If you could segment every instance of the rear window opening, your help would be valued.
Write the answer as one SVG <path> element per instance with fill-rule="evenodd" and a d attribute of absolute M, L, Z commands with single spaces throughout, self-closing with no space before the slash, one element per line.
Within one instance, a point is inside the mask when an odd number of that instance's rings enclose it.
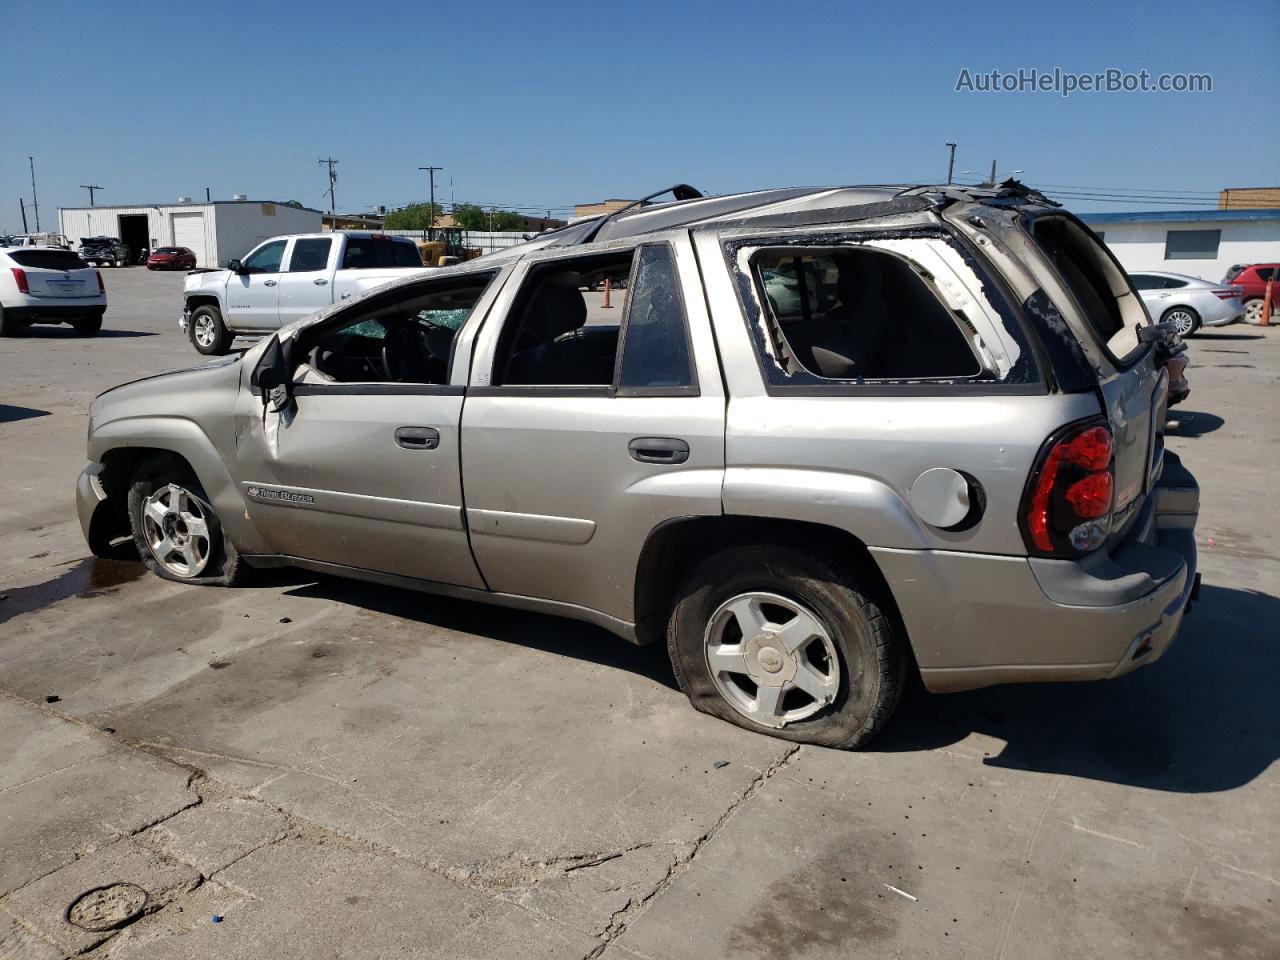
<path fill-rule="evenodd" d="M 90 266 L 75 252 L 59 250 L 27 250 L 10 252 L 8 256 L 12 261 L 22 267 L 65 271 L 72 270 L 86 269 Z"/>
<path fill-rule="evenodd" d="M 389 237 L 353 237 L 348 238 L 341 269 L 379 269 L 423 267 L 422 259 L 415 244 L 406 240 L 396 240 Z"/>
<path fill-rule="evenodd" d="M 1137 335 L 1139 326 L 1149 321 L 1144 308 L 1132 295 L 1124 274 L 1090 231 L 1071 220 L 1056 215 L 1037 219 L 1033 227 L 1033 236 L 1041 251 L 1052 264 L 1078 303 L 1080 310 L 1098 338 L 1114 358 L 1123 363 L 1136 353 L 1141 345 Z"/>
<path fill-rule="evenodd" d="M 788 374 L 801 370 L 819 378 L 838 381 L 955 379 L 976 377 L 983 371 L 956 316 L 940 301 L 925 281 L 904 261 L 890 253 L 846 248 L 830 251 L 763 250 L 753 257 L 753 273 L 771 320 L 775 341 L 781 337 L 779 362 Z"/>

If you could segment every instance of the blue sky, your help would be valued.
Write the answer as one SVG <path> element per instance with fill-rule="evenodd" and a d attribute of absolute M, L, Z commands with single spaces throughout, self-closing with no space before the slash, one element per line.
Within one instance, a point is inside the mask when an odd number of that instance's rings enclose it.
<path fill-rule="evenodd" d="M 956 170 L 987 170 L 992 159 L 1032 183 L 1207 193 L 1223 187 L 1280 183 L 1280 61 L 1275 52 L 1275 2 L 1058 4 L 749 2 L 538 3 L 326 2 L 245 4 L 214 13 L 214 4 L 31 2 L 6 4 L 0 58 L 8 82 L 0 106 L 0 231 L 19 229 L 18 197 L 31 198 L 26 156 L 35 155 L 43 225 L 53 224 L 55 207 L 86 204 L 85 183 L 102 184 L 99 203 L 150 202 L 238 193 L 323 207 L 326 178 L 318 157 L 338 157 L 338 207 L 348 210 L 422 199 L 427 189 L 418 165 L 440 165 L 437 196 L 504 206 L 555 207 L 612 196 L 634 196 L 681 180 L 713 192 L 795 184 L 941 180 L 946 173 L 946 139 L 958 141 Z M 1210 73 L 1215 84 L 1211 94 L 956 93 L 959 72 L 1055 68 L 1082 73 L 1106 69 Z M 1075 209 L 1150 209 L 1152 205 L 1072 201 Z"/>

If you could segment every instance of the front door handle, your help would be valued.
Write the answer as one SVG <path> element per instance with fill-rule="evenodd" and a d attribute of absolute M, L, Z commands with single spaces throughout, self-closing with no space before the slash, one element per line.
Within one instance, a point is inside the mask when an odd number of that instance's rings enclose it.
<path fill-rule="evenodd" d="M 264 280 L 264 286 L 273 287 L 277 285 L 277 281 L 273 280 Z"/>
<path fill-rule="evenodd" d="M 313 280 L 313 284 L 320 286 L 326 285 L 329 281 L 325 278 L 316 278 Z"/>
<path fill-rule="evenodd" d="M 440 439 L 439 431 L 431 427 L 412 426 L 402 426 L 395 430 L 395 442 L 403 448 L 413 450 L 433 450 L 438 447 Z"/>
<path fill-rule="evenodd" d="M 654 437 L 640 437 L 632 440 L 628 447 L 631 457 L 637 461 L 645 463 L 678 464 L 687 462 L 691 449 L 686 441 L 676 438 Z"/>

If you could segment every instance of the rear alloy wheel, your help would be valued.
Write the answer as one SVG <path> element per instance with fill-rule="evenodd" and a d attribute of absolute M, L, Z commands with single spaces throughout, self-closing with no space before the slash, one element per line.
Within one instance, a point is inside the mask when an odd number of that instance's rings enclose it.
<path fill-rule="evenodd" d="M 135 473 L 128 495 L 128 509 L 132 534 L 139 553 L 147 567 L 161 577 L 182 582 L 216 585 L 231 585 L 241 578 L 242 566 L 237 552 L 226 538 L 212 506 L 200 485 L 182 461 L 162 455 L 143 462 Z"/>
<path fill-rule="evenodd" d="M 1178 335 L 1184 338 L 1191 336 L 1199 329 L 1201 322 L 1199 315 L 1193 309 L 1183 306 L 1178 306 L 1166 311 L 1162 317 L 1162 322 L 1168 322 L 1173 324 Z"/>
<path fill-rule="evenodd" d="M 668 626 L 668 648 L 677 682 L 696 709 L 754 731 L 789 740 L 831 747 L 855 748 L 868 742 L 888 722 L 903 689 L 909 656 L 904 642 L 869 590 L 846 563 L 833 564 L 817 553 L 781 544 L 760 544 L 727 549 L 698 562 L 682 586 Z"/>
<path fill-rule="evenodd" d="M 205 305 L 197 308 L 191 315 L 189 326 L 189 337 L 192 344 L 200 354 L 212 356 L 222 356 L 229 352 L 232 339 L 223 322 L 220 311 L 216 307 Z"/>
<path fill-rule="evenodd" d="M 1245 301 L 1244 306 L 1244 318 L 1247 323 L 1254 325 L 1261 325 L 1264 302 L 1263 298 L 1255 297 Z"/>

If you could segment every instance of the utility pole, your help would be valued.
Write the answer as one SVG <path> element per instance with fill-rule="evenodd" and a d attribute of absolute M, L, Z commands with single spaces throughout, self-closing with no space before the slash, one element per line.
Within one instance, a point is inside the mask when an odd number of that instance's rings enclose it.
<path fill-rule="evenodd" d="M 335 195 L 335 190 L 336 174 L 334 171 L 334 165 L 340 161 L 332 158 L 327 158 L 318 160 L 318 165 L 328 164 L 328 168 L 329 188 L 328 192 L 330 197 L 330 213 L 332 218 L 335 214 L 335 208 L 336 204 Z"/>
<path fill-rule="evenodd" d="M 38 209 L 38 200 L 36 192 L 36 183 L 34 171 L 34 164 L 33 157 L 29 156 L 29 162 L 31 174 L 31 179 L 33 191 L 33 206 L 35 219 L 36 231 L 38 234 L 40 231 L 40 225 Z"/>
<path fill-rule="evenodd" d="M 101 186 L 95 185 L 79 185 L 83 188 L 88 190 L 89 192 L 90 203 L 91 207 L 95 205 L 95 198 L 94 191 L 105 189 Z"/>
<path fill-rule="evenodd" d="M 953 181 L 954 162 L 957 143 L 949 141 L 945 144 L 949 149 L 949 155 L 947 179 L 946 181 L 947 185 L 951 185 Z"/>
<path fill-rule="evenodd" d="M 993 187 L 995 186 L 996 178 L 996 160 L 992 159 L 991 172 L 989 180 L 989 185 Z"/>
<path fill-rule="evenodd" d="M 206 203 L 211 202 L 211 197 L 210 188 L 206 186 Z"/>
<path fill-rule="evenodd" d="M 429 240 L 434 240 L 435 203 L 434 198 L 434 173 L 445 168 L 438 166 L 424 166 L 417 169 L 428 172 L 429 177 L 430 191 L 427 238 Z"/>
<path fill-rule="evenodd" d="M 28 227 L 25 206 L 24 200 L 20 196 L 19 200 L 20 204 L 21 217 L 23 225 L 23 233 L 25 234 L 29 232 Z"/>

